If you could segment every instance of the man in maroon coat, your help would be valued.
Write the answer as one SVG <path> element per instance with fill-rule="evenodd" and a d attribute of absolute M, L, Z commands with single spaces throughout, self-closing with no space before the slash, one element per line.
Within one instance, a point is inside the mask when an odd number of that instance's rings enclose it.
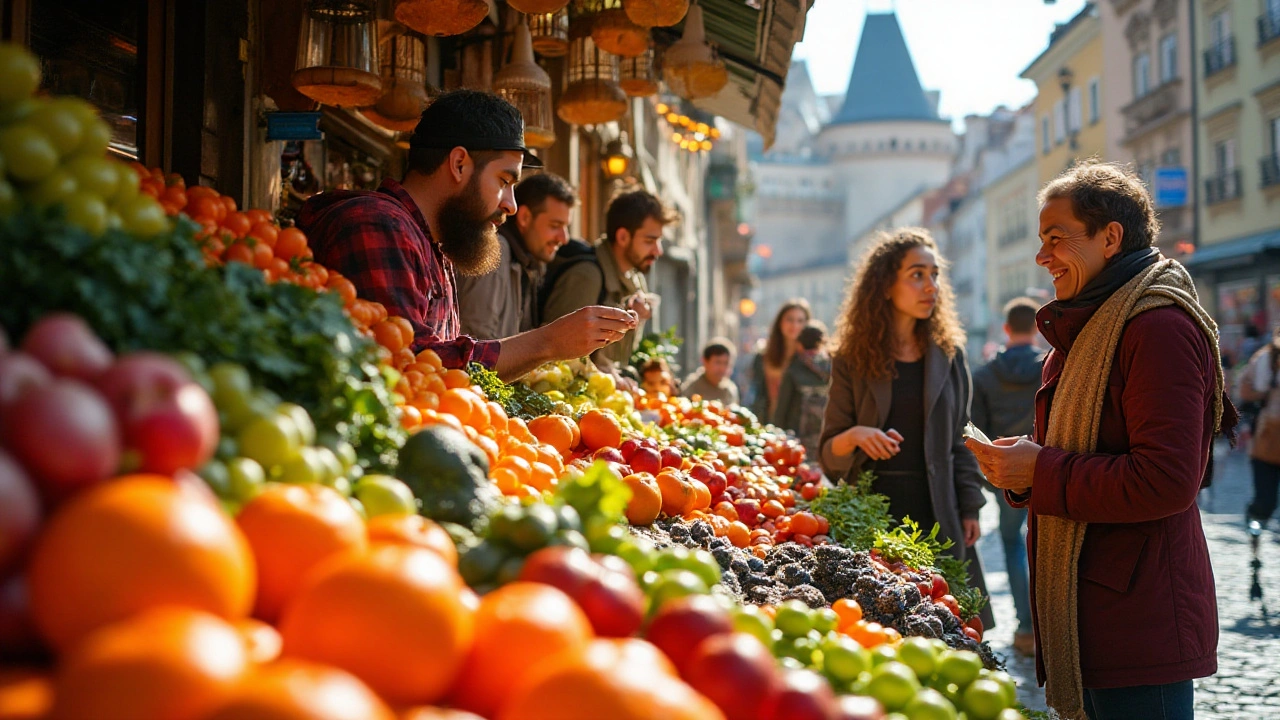
<path fill-rule="evenodd" d="M 1064 715 L 1095 719 L 1193 718 L 1193 679 L 1215 674 L 1218 626 L 1213 575 L 1196 499 L 1208 466 L 1214 433 L 1234 426 L 1234 410 L 1222 400 L 1216 329 L 1195 301 L 1193 288 L 1183 300 L 1114 319 L 1119 332 L 1104 387 L 1100 383 L 1101 411 L 1092 452 L 1071 452 L 1046 441 L 1057 396 L 1061 406 L 1074 389 L 1059 383 L 1071 354 L 1091 350 L 1077 343 L 1092 319 L 1113 313 L 1114 302 L 1099 312 L 1114 294 L 1134 293 L 1143 276 L 1160 270 L 1185 276 L 1185 270 L 1153 248 L 1159 228 L 1150 199 L 1140 180 L 1117 166 L 1086 162 L 1069 170 L 1041 191 L 1040 232 L 1042 246 L 1036 261 L 1051 274 L 1057 298 L 1037 313 L 1037 326 L 1052 348 L 1043 368 L 1043 387 L 1037 392 L 1034 436 L 999 440 L 992 445 L 968 440 L 987 477 L 1013 505 L 1029 507 L 1028 539 L 1039 681 L 1051 687 L 1075 687 Z M 1044 637 L 1046 616 L 1062 614 L 1036 593 L 1057 579 L 1044 576 L 1045 528 L 1063 518 L 1082 530 L 1083 542 L 1075 549 L 1073 593 L 1078 649 Z M 1075 678 L 1046 662 L 1046 655 L 1079 659 Z M 1094 342 L 1096 327 L 1081 342 Z"/>

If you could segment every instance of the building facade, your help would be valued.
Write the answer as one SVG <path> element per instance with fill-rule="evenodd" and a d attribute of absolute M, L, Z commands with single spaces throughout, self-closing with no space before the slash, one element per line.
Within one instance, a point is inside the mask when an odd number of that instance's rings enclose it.
<path fill-rule="evenodd" d="M 1116 70 L 1102 89 L 1107 139 L 1106 159 L 1131 163 L 1149 188 L 1156 203 L 1162 227 L 1158 244 L 1165 256 L 1184 258 L 1195 248 L 1195 210 L 1199 188 L 1192 182 L 1194 113 L 1193 102 L 1196 77 L 1192 43 L 1190 6 L 1181 0 L 1107 0 L 1098 4 L 1104 57 L 1107 68 L 1127 68 L 1127 73 Z"/>
<path fill-rule="evenodd" d="M 1195 3 L 1194 28 L 1198 108 L 1196 127 L 1198 149 L 1197 190 L 1202 194 L 1198 209 L 1199 247 L 1187 262 L 1200 285 L 1202 299 L 1219 321 L 1224 351 L 1231 357 L 1249 323 L 1265 331 L 1280 322 L 1280 3 L 1275 0 L 1206 0 Z"/>

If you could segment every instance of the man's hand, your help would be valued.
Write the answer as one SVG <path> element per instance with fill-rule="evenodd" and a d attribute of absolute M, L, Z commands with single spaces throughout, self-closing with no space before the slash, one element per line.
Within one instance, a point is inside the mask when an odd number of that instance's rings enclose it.
<path fill-rule="evenodd" d="M 1032 487 L 1035 467 L 1041 447 L 1024 436 L 1013 438 L 1001 438 L 988 445 L 971 437 L 966 439 L 965 444 L 975 455 L 987 480 L 994 486 L 1003 490 L 1023 491 Z"/>
<path fill-rule="evenodd" d="M 635 314 L 639 322 L 644 322 L 651 318 L 652 314 L 652 307 L 645 293 L 638 292 L 629 297 L 626 303 L 627 309 Z"/>
<path fill-rule="evenodd" d="M 599 349 L 622 339 L 626 332 L 636 327 L 638 323 L 636 315 L 630 311 L 604 306 L 587 306 L 562 317 L 544 327 L 556 360 L 576 358 L 586 356 Z"/>
<path fill-rule="evenodd" d="M 971 547 L 977 542 L 981 535 L 980 521 L 976 518 L 962 518 L 963 537 L 963 541 L 966 547 Z"/>

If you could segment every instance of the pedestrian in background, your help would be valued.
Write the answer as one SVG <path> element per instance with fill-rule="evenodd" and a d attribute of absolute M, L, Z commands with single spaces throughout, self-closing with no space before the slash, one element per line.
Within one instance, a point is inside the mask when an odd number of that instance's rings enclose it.
<path fill-rule="evenodd" d="M 763 352 L 757 354 L 752 363 L 750 393 L 750 409 L 763 423 L 771 417 L 783 376 L 798 347 L 798 337 L 811 319 L 811 311 L 808 302 L 800 297 L 784 304 L 775 317 Z"/>
<path fill-rule="evenodd" d="M 947 551 L 961 561 L 968 560 L 974 586 L 986 593 L 979 555 L 970 549 L 980 537 L 979 510 L 986 503 L 977 461 L 963 443 L 962 432 L 969 421 L 970 376 L 964 354 L 965 337 L 956 313 L 953 294 L 942 268 L 945 262 L 927 229 L 907 228 L 880 235 L 862 261 L 841 312 L 832 363 L 831 386 L 821 436 L 821 465 L 829 479 L 849 481 L 866 469 L 876 474 L 872 489 L 889 497 L 889 512 L 899 522 L 908 516 L 927 532 L 937 522 L 941 538 L 955 541 Z M 989 605 L 980 616 L 987 629 L 995 625 Z"/>
<path fill-rule="evenodd" d="M 703 350 L 701 356 L 702 366 L 686 378 L 681 388 L 681 393 L 686 397 L 701 396 L 704 400 L 720 402 L 725 405 L 736 405 L 739 401 L 738 387 L 729 376 L 734 360 L 732 346 L 728 340 L 721 338 L 714 338 Z"/>
<path fill-rule="evenodd" d="M 826 349 L 826 327 L 819 321 L 811 321 L 798 336 L 799 349 L 793 357 L 783 377 L 778 394 L 777 402 L 771 422 L 779 427 L 792 432 L 805 448 L 807 458 L 815 460 L 820 456 L 820 441 L 831 373 L 831 361 Z"/>
<path fill-rule="evenodd" d="M 1035 345 L 1036 317 L 1040 304 L 1031 298 L 1021 297 L 1010 301 L 1004 308 L 1004 331 L 1009 341 L 991 361 L 973 374 L 972 422 L 991 438 L 1029 435 L 1033 432 L 1036 390 L 1040 389 L 1044 355 Z M 988 484 L 988 488 L 999 495 L 1000 531 L 1010 588 L 1018 622 L 1013 638 L 1013 650 L 1023 655 L 1034 655 L 1034 647 L 1025 536 L 1026 508 L 1016 508 L 1004 501 L 1002 492 Z"/>
<path fill-rule="evenodd" d="M 667 397 L 674 397 L 679 394 L 677 390 L 673 375 L 668 364 L 665 359 L 658 357 L 648 361 L 640 368 L 641 386 L 647 395 L 654 396 L 661 394 Z"/>
<path fill-rule="evenodd" d="M 1276 509 L 1278 493 L 1280 489 L 1280 393 L 1276 390 L 1280 381 L 1280 336 L 1274 336 L 1271 341 L 1256 351 L 1238 376 L 1238 396 L 1255 408 L 1253 436 L 1250 451 L 1254 495 L 1246 508 L 1246 521 L 1256 521 L 1265 526 Z"/>

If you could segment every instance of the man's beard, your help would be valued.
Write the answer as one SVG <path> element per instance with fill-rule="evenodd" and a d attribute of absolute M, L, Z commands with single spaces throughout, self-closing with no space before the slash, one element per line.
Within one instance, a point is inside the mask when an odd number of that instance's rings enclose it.
<path fill-rule="evenodd" d="M 440 249 L 453 263 L 458 274 L 466 276 L 484 275 L 495 270 L 500 260 L 501 250 L 497 235 L 497 226 L 503 222 L 504 214 L 500 211 L 491 215 L 486 213 L 486 208 L 478 188 L 478 174 L 462 191 L 444 201 L 437 216 Z"/>

